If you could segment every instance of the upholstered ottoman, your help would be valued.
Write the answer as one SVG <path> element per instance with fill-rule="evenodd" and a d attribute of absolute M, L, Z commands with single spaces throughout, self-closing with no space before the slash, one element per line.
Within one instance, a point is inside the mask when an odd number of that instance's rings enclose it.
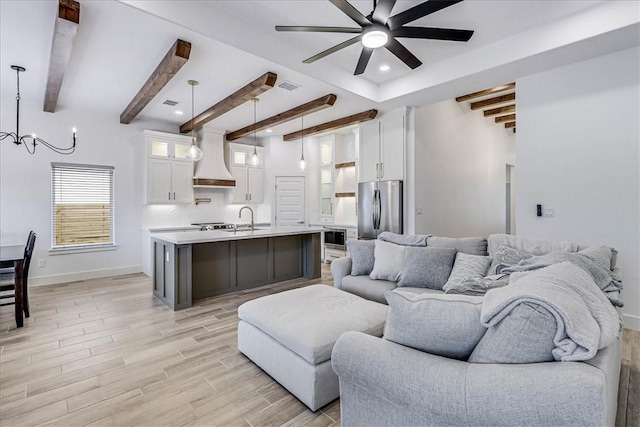
<path fill-rule="evenodd" d="M 338 378 L 331 366 L 331 353 L 336 340 L 346 331 L 358 331 L 378 337 L 382 336 L 388 306 L 361 298 L 328 285 L 313 285 L 259 298 L 242 304 L 238 309 L 239 322 L 238 329 L 238 349 L 305 404 L 314 411 L 340 396 Z"/>

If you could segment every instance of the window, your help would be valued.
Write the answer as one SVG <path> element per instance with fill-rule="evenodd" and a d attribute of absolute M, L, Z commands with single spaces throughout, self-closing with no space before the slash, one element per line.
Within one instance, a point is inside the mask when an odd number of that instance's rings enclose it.
<path fill-rule="evenodd" d="M 70 249 L 89 248 L 114 245 L 114 182 L 113 178 L 114 168 L 110 166 L 104 166 L 58 163 L 52 163 L 52 249 Z"/>

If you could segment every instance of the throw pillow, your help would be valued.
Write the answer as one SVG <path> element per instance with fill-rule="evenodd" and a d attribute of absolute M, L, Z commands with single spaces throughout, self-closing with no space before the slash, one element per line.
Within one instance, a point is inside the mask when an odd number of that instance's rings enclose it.
<path fill-rule="evenodd" d="M 427 235 L 406 235 L 385 231 L 378 235 L 378 239 L 381 240 L 392 243 L 405 246 L 412 246 L 423 247 L 427 246 Z"/>
<path fill-rule="evenodd" d="M 502 269 L 508 267 L 516 265 L 523 260 L 533 257 L 533 254 L 525 252 L 506 246 L 500 246 L 494 254 L 492 263 L 488 274 L 493 275 L 500 274 Z"/>
<path fill-rule="evenodd" d="M 444 287 L 445 288 L 461 284 L 464 280 L 472 278 L 484 278 L 491 263 L 491 258 L 487 256 L 469 255 L 458 251 L 451 274 Z"/>
<path fill-rule="evenodd" d="M 555 361 L 552 351 L 555 347 L 554 338 L 557 331 L 556 319 L 547 309 L 537 304 L 529 302 L 523 302 L 513 309 L 507 316 L 494 326 L 490 327 L 472 352 L 468 361 L 474 363 L 516 364 Z"/>
<path fill-rule="evenodd" d="M 479 255 L 483 256 L 487 255 L 487 239 L 480 237 L 452 238 L 447 237 L 429 236 L 427 239 L 427 246 L 436 247 L 442 247 L 453 248 L 460 252 L 472 255 Z"/>
<path fill-rule="evenodd" d="M 480 317 L 483 298 L 462 295 L 428 294 L 417 294 L 396 289 L 385 293 L 388 304 L 387 319 L 385 324 L 384 339 L 425 352 L 450 358 L 466 360 L 487 330 L 480 324 Z"/>
<path fill-rule="evenodd" d="M 373 269 L 374 263 L 375 240 L 355 240 L 347 242 L 347 249 L 352 260 L 351 275 L 355 276 L 362 275 L 369 275 Z"/>
<path fill-rule="evenodd" d="M 604 246 L 598 247 L 588 247 L 578 252 L 597 262 L 608 269 L 611 269 L 612 261 L 612 251 L 610 247 Z"/>
<path fill-rule="evenodd" d="M 370 274 L 370 278 L 376 280 L 386 280 L 396 282 L 398 281 L 402 272 L 402 270 L 405 248 L 407 247 L 386 242 L 379 240 L 375 240 L 374 261 L 374 267 Z"/>
<path fill-rule="evenodd" d="M 441 290 L 449 277 L 453 266 L 456 250 L 451 248 L 408 247 L 405 250 L 401 277 L 398 286 L 403 287 L 414 287 L 436 289 Z"/>

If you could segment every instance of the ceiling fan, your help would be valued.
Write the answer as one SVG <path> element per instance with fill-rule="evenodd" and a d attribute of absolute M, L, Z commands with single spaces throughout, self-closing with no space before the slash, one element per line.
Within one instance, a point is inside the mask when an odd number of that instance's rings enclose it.
<path fill-rule="evenodd" d="M 358 24 L 360 28 L 348 27 L 308 26 L 275 26 L 276 31 L 304 32 L 352 33 L 358 35 L 311 57 L 302 62 L 311 63 L 351 45 L 361 41 L 363 46 L 354 74 L 358 75 L 364 72 L 374 49 L 383 46 L 412 69 L 419 67 L 423 63 L 396 39 L 399 38 L 411 38 L 444 40 L 466 42 L 470 39 L 474 32 L 470 30 L 404 26 L 406 24 L 453 5 L 464 0 L 428 0 L 396 15 L 390 16 L 397 0 L 374 0 L 374 10 L 366 17 L 345 0 L 328 0 Z"/>

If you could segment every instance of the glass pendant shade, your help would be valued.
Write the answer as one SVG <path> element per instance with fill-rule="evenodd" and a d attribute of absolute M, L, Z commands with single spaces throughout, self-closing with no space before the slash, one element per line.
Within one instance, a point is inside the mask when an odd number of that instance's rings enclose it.
<path fill-rule="evenodd" d="M 257 166 L 259 164 L 260 160 L 255 147 L 254 146 L 254 151 L 252 155 L 251 156 L 250 161 L 253 166 Z"/>
<path fill-rule="evenodd" d="M 301 157 L 299 163 L 299 168 L 303 171 L 306 167 L 306 163 L 304 157 L 304 120 L 302 116 L 301 118 L 302 125 L 301 132 Z"/>
<path fill-rule="evenodd" d="M 252 101 L 254 104 L 254 129 L 253 127 L 254 147 L 253 153 L 251 156 L 250 161 L 251 165 L 256 166 L 260 163 L 259 155 L 258 157 L 256 146 L 257 146 L 256 125 L 257 116 L 256 114 L 257 102 L 259 102 L 259 98 L 253 98 Z"/>
<path fill-rule="evenodd" d="M 192 126 L 191 134 L 192 140 L 191 144 L 185 153 L 185 158 L 194 161 L 199 161 L 203 158 L 203 153 L 201 149 L 197 146 L 195 133 L 195 129 L 193 128 L 194 114 L 194 87 L 199 83 L 194 80 L 188 80 L 188 84 L 191 85 L 191 108 L 192 112 L 191 119 L 191 128 Z"/>

